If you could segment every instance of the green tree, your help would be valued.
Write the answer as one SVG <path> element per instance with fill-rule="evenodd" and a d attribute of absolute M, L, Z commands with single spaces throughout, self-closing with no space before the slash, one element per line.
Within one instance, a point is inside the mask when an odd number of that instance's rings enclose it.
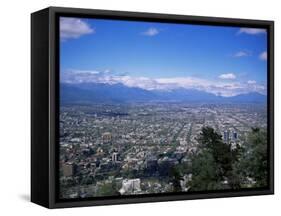
<path fill-rule="evenodd" d="M 226 187 L 231 188 L 239 188 L 240 184 L 239 179 L 233 169 L 234 164 L 238 162 L 241 151 L 241 147 L 237 146 L 238 148 L 232 149 L 230 143 L 224 143 L 220 134 L 217 133 L 213 128 L 209 127 L 203 127 L 200 134 L 197 138 L 199 145 L 198 149 L 198 153 L 193 156 L 192 161 L 192 180 L 190 184 L 192 190 L 214 190 L 221 189 Z M 226 180 L 227 184 L 222 183 Z"/>
<path fill-rule="evenodd" d="M 98 190 L 97 191 L 97 196 L 115 196 L 120 195 L 119 190 L 118 192 L 117 186 L 115 181 L 110 182 L 112 183 L 104 183 L 103 185 L 99 186 Z"/>
<path fill-rule="evenodd" d="M 173 188 L 174 192 L 181 192 L 182 190 L 180 181 L 181 182 L 183 179 L 183 177 L 179 167 L 176 166 L 172 168 L 171 169 L 170 171 L 171 181 L 173 185 Z"/>
<path fill-rule="evenodd" d="M 267 169 L 268 165 L 267 148 L 267 132 L 258 128 L 252 128 L 252 129 L 251 133 L 249 133 L 246 139 L 245 146 L 245 151 L 244 151 L 240 161 L 238 169 L 240 170 L 240 175 L 253 179 L 255 183 L 249 186 L 261 187 L 265 187 L 268 184 L 267 179 L 268 173 Z"/>
<path fill-rule="evenodd" d="M 213 156 L 209 151 L 205 150 L 193 157 L 192 162 L 192 181 L 188 183 L 188 186 L 190 186 L 190 190 L 193 191 L 214 190 L 223 188 L 220 182 L 222 181 L 221 175 L 219 175 L 219 170 L 217 166 Z"/>

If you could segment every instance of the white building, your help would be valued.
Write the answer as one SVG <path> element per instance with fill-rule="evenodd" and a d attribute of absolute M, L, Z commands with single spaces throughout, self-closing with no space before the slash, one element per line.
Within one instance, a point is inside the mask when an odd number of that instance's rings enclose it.
<path fill-rule="evenodd" d="M 122 181 L 122 188 L 118 191 L 122 194 L 120 195 L 129 194 L 135 194 L 141 192 L 140 184 L 141 182 L 139 178 L 137 179 L 126 179 Z"/>

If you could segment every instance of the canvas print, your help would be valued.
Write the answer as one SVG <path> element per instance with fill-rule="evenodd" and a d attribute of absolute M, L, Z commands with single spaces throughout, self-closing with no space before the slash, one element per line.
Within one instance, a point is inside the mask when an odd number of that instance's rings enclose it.
<path fill-rule="evenodd" d="M 60 78 L 59 149 L 59 199 L 75 199 L 162 194 L 188 193 L 253 189 L 268 187 L 267 107 L 267 29 L 241 27 L 150 22 L 70 17 L 60 17 L 59 23 L 60 45 L 59 74 Z"/>

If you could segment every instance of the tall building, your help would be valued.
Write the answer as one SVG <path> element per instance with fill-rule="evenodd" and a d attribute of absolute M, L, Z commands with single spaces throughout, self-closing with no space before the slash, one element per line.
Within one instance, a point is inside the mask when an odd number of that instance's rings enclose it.
<path fill-rule="evenodd" d="M 223 138 L 224 142 L 228 142 L 230 137 L 230 134 L 229 130 L 225 130 L 227 131 L 224 131 Z"/>
<path fill-rule="evenodd" d="M 237 141 L 238 137 L 238 134 L 235 130 L 232 135 L 232 137 L 233 141 Z"/>
<path fill-rule="evenodd" d="M 112 161 L 114 162 L 118 161 L 119 158 L 119 154 L 117 152 L 113 152 L 112 157 Z"/>

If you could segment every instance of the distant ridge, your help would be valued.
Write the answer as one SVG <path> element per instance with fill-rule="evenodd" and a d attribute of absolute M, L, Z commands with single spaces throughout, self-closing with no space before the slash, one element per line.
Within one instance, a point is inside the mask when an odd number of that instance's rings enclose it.
<path fill-rule="evenodd" d="M 174 90 L 168 91 L 151 90 L 151 91 L 135 87 L 129 87 L 122 84 L 87 83 L 78 84 L 60 83 L 60 99 L 62 103 L 115 103 L 138 102 L 150 102 L 155 101 L 176 102 L 180 102 L 221 103 L 266 103 L 266 96 L 259 93 L 255 92 L 228 97 L 217 96 L 214 94 L 201 91 L 193 89 L 189 89 L 179 88 Z"/>

